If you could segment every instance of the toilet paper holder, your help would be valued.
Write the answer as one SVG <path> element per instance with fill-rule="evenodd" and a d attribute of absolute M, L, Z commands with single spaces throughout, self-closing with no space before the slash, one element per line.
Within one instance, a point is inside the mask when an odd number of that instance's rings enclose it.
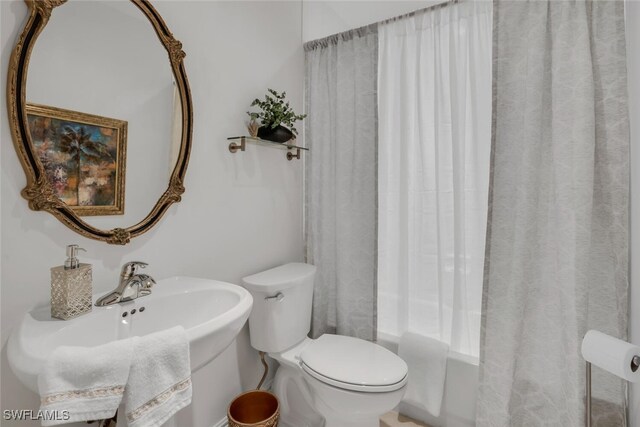
<path fill-rule="evenodd" d="M 591 423 L 592 419 L 591 415 L 592 413 L 591 404 L 592 400 L 591 391 L 591 363 L 587 361 L 586 364 L 586 427 L 590 427 L 593 425 Z M 636 372 L 640 367 L 640 354 L 633 357 L 631 364 L 631 371 Z"/>
<path fill-rule="evenodd" d="M 640 355 L 637 347 L 634 349 L 632 345 L 616 338 L 603 334 L 597 331 L 589 331 L 583 340 L 582 349 L 582 355 L 586 362 L 586 394 L 585 423 L 586 427 L 592 427 L 592 366 L 591 359 L 594 355 L 593 350 L 585 350 L 587 342 L 593 346 L 593 343 L 599 343 L 603 340 L 607 341 L 611 344 L 618 346 L 627 346 L 627 359 L 632 354 L 629 364 L 627 367 L 633 375 L 640 369 Z M 622 371 L 619 371 L 614 367 L 609 366 L 605 365 L 600 367 L 627 381 L 634 381 L 634 379 Z M 600 360 L 600 363 L 596 362 L 599 366 L 602 360 Z"/>

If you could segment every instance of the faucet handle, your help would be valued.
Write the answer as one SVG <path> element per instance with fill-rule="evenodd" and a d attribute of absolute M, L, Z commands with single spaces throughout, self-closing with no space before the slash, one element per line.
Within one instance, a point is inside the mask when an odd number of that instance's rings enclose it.
<path fill-rule="evenodd" d="M 151 276 L 144 274 L 140 274 L 136 276 L 139 278 L 141 285 L 141 289 L 151 289 L 156 283 L 156 282 Z"/>
<path fill-rule="evenodd" d="M 142 268 L 146 268 L 148 265 L 147 263 L 140 261 L 132 261 L 124 264 L 121 271 L 121 277 L 125 279 L 129 278 L 130 277 L 136 273 L 138 267 Z"/>

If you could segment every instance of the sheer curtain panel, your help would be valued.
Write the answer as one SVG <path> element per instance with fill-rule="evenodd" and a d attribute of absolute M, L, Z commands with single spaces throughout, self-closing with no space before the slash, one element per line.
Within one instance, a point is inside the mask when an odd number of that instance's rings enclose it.
<path fill-rule="evenodd" d="M 372 25 L 305 44 L 306 72 L 306 107 L 305 141 L 310 149 L 310 155 L 306 157 L 306 223 L 307 261 L 317 266 L 313 308 L 312 335 L 316 337 L 324 333 L 335 333 L 371 340 L 376 336 L 376 303 L 377 143 L 377 106 L 376 101 L 377 63 L 377 26 Z"/>
<path fill-rule="evenodd" d="M 379 25 L 379 203 L 378 288 L 379 332 L 397 336 L 410 331 L 433 337 L 450 344 L 452 350 L 474 356 L 478 356 L 491 134 L 491 60 L 492 6 L 490 2 L 468 1 L 425 10 Z"/>

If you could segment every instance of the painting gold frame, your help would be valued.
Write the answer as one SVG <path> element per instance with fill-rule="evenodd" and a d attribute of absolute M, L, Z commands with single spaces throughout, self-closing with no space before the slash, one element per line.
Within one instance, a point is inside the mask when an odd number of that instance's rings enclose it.
<path fill-rule="evenodd" d="M 127 138 L 127 128 L 128 124 L 126 121 L 48 106 L 30 103 L 27 103 L 26 108 L 27 116 L 32 116 L 56 119 L 102 128 L 107 128 L 115 131 L 116 151 L 116 155 L 114 161 L 116 165 L 113 204 L 109 205 L 67 205 L 79 216 L 124 215 L 125 201 L 126 150 Z"/>
<path fill-rule="evenodd" d="M 29 8 L 29 16 L 24 28 L 17 40 L 9 62 L 7 81 L 7 102 L 9 121 L 15 148 L 26 175 L 27 183 L 21 194 L 27 200 L 30 209 L 38 211 L 42 210 L 50 213 L 72 230 L 88 238 L 121 245 L 129 243 L 131 239 L 143 234 L 157 224 L 173 203 L 179 202 L 185 190 L 183 184 L 188 164 L 191 147 L 193 114 L 191 94 L 183 61 L 185 54 L 179 41 L 175 39 L 160 15 L 151 4 L 149 0 L 130 0 L 145 16 L 151 24 L 159 40 L 166 50 L 181 101 L 182 124 L 180 151 L 166 190 L 159 199 L 146 217 L 138 223 L 130 226 L 103 230 L 95 227 L 82 220 L 77 213 L 58 198 L 45 175 L 43 167 L 34 149 L 28 127 L 26 105 L 26 86 L 29 62 L 33 47 L 52 15 L 53 9 L 64 4 L 67 0 L 24 0 Z"/>

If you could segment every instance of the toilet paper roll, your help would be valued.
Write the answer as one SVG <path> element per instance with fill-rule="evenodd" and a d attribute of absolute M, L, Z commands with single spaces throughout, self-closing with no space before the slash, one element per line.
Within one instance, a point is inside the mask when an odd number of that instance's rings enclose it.
<path fill-rule="evenodd" d="M 634 356 L 640 356 L 640 347 L 634 345 L 595 330 L 589 330 L 585 336 L 582 343 L 582 356 L 586 361 L 619 377 L 631 382 L 640 382 L 640 370 L 633 363 Z"/>

